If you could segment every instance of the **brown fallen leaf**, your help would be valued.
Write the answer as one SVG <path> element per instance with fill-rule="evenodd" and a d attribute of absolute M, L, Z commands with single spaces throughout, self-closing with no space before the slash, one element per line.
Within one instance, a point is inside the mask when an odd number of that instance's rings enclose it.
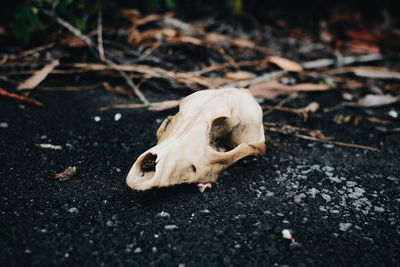
<path fill-rule="evenodd" d="M 361 77 L 371 78 L 384 79 L 399 79 L 400 81 L 400 72 L 384 70 L 385 69 L 376 69 L 368 68 L 370 69 L 364 68 L 354 68 L 354 74 Z"/>
<path fill-rule="evenodd" d="M 333 121 L 334 123 L 339 124 L 353 123 L 355 126 L 359 125 L 359 124 L 362 119 L 363 118 L 359 115 L 350 115 L 338 114 L 334 116 Z"/>
<path fill-rule="evenodd" d="M 308 91 L 322 91 L 329 90 L 332 88 L 326 84 L 317 84 L 307 83 L 292 85 L 285 85 L 280 83 L 276 81 L 267 81 L 269 82 L 260 83 L 253 85 L 249 89 L 254 96 L 272 100 L 279 96 L 288 95 L 295 92 Z"/>
<path fill-rule="evenodd" d="M 72 166 L 70 166 L 62 172 L 57 174 L 55 174 L 54 178 L 60 181 L 65 181 L 70 179 L 76 174 L 77 168 L 76 166 L 70 167 Z"/>
<path fill-rule="evenodd" d="M 309 115 L 315 113 L 319 108 L 319 104 L 316 102 L 312 102 L 306 106 L 302 108 L 292 108 L 276 106 L 262 106 L 263 109 L 268 109 L 269 111 L 274 110 L 289 112 L 296 114 L 302 121 L 307 121 Z M 264 116 L 272 112 L 268 112 L 264 113 Z"/>
<path fill-rule="evenodd" d="M 34 99 L 23 96 L 9 92 L 5 90 L 0 88 L 0 96 L 2 96 L 15 99 L 19 101 L 27 103 L 32 104 L 39 106 L 43 106 L 43 103 L 40 102 Z"/>
<path fill-rule="evenodd" d="M 267 58 L 269 62 L 270 62 L 274 64 L 287 71 L 294 72 L 300 72 L 303 70 L 302 66 L 298 63 L 285 58 L 280 57 L 276 56 L 271 56 Z"/>
<path fill-rule="evenodd" d="M 17 90 L 29 90 L 33 89 L 41 83 L 56 66 L 60 64 L 58 60 L 54 60 L 43 68 L 30 77 L 20 84 L 17 88 Z"/>
<path fill-rule="evenodd" d="M 356 102 L 352 102 L 346 103 L 347 106 L 360 107 L 374 107 L 383 106 L 395 103 L 399 101 L 400 97 L 396 97 L 391 95 L 375 95 L 369 94 L 364 97 L 360 99 Z"/>
<path fill-rule="evenodd" d="M 225 78 L 235 80 L 247 80 L 255 78 L 255 74 L 250 72 L 244 71 L 239 71 L 235 72 L 228 72 L 225 74 Z"/>

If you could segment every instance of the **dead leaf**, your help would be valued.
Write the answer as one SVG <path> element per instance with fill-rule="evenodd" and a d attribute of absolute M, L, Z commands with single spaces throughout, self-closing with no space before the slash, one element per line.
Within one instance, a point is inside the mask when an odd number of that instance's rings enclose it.
<path fill-rule="evenodd" d="M 294 85 L 285 85 L 280 83 L 276 81 L 267 81 L 269 82 L 260 83 L 253 85 L 249 89 L 254 96 L 258 97 L 262 97 L 266 99 L 274 99 L 279 96 L 284 95 L 288 95 L 295 92 L 308 91 L 320 91 L 329 90 L 332 88 L 328 85 L 324 84 L 316 84 L 306 83 Z"/>
<path fill-rule="evenodd" d="M 335 115 L 333 119 L 333 122 L 337 124 L 341 124 L 352 123 L 357 126 L 360 122 L 362 119 L 363 118 L 359 115 L 351 115 L 337 114 L 339 115 Z"/>
<path fill-rule="evenodd" d="M 347 43 L 348 46 L 350 51 L 356 53 L 367 53 L 372 54 L 381 52 L 380 51 L 380 49 L 378 45 L 371 43 L 356 41 L 351 41 Z"/>
<path fill-rule="evenodd" d="M 354 74 L 361 77 L 371 78 L 386 79 L 400 79 L 400 72 L 390 71 L 382 69 L 376 69 L 358 68 L 354 68 Z"/>
<path fill-rule="evenodd" d="M 70 167 L 72 166 L 70 166 L 61 173 L 55 174 L 54 178 L 60 181 L 65 181 L 70 179 L 76 174 L 77 168 L 76 166 Z"/>
<path fill-rule="evenodd" d="M 300 72 L 303 70 L 302 66 L 298 63 L 281 57 L 275 56 L 270 56 L 269 58 L 268 56 L 268 61 L 274 64 L 287 71 L 294 72 Z"/>
<path fill-rule="evenodd" d="M 375 107 L 387 105 L 395 103 L 399 101 L 400 97 L 396 97 L 391 95 L 375 95 L 369 94 L 364 97 L 360 99 L 356 102 L 352 102 L 346 103 L 347 106 L 362 107 Z"/>
<path fill-rule="evenodd" d="M 228 72 L 225 74 L 225 78 L 235 80 L 247 80 L 255 78 L 255 74 L 250 72 L 244 71 L 239 71 L 235 72 Z"/>
<path fill-rule="evenodd" d="M 58 150 L 62 150 L 62 146 L 58 145 L 48 144 L 38 144 L 39 147 L 49 149 Z"/>
<path fill-rule="evenodd" d="M 132 34 L 128 35 L 127 42 L 132 45 L 137 45 L 153 43 L 157 41 L 157 39 L 161 39 L 163 37 L 169 40 L 177 36 L 178 34 L 177 30 L 171 29 L 166 28 L 164 29 L 153 29 L 141 32 L 136 31 Z"/>
<path fill-rule="evenodd" d="M 50 63 L 23 82 L 18 86 L 17 90 L 29 90 L 33 89 L 41 83 L 56 66 L 60 64 L 58 60 L 55 60 Z"/>

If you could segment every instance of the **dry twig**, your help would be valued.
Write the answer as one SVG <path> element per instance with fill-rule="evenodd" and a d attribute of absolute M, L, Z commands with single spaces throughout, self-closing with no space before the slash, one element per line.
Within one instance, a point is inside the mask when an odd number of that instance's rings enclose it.
<path fill-rule="evenodd" d="M 82 33 L 76 28 L 68 22 L 55 15 L 53 12 L 44 9 L 40 9 L 43 13 L 56 20 L 56 22 L 71 32 L 76 36 L 87 44 L 91 52 L 104 64 L 110 68 L 117 71 L 125 80 L 135 93 L 138 97 L 143 103 L 148 104 L 149 102 L 143 94 L 137 87 L 126 73 L 118 69 L 118 65 L 111 61 L 105 58 L 102 60 L 99 52 L 94 45 L 93 41 L 87 36 Z"/>
<path fill-rule="evenodd" d="M 0 88 L 0 96 L 2 96 L 10 98 L 23 102 L 39 106 L 43 106 L 43 103 L 40 102 L 34 99 L 26 97 L 16 94 L 12 93 Z"/>
<path fill-rule="evenodd" d="M 377 148 L 355 144 L 347 143 L 336 141 L 324 136 L 321 131 L 317 130 L 313 130 L 305 128 L 301 128 L 289 125 L 284 125 L 281 127 L 270 127 L 279 125 L 275 123 L 270 123 L 266 122 L 264 125 L 266 130 L 283 134 L 287 135 L 291 135 L 302 139 L 319 142 L 328 143 L 336 145 L 349 147 L 367 150 L 379 152 L 380 150 Z M 301 131 L 309 134 L 310 135 L 299 134 L 295 131 Z"/>

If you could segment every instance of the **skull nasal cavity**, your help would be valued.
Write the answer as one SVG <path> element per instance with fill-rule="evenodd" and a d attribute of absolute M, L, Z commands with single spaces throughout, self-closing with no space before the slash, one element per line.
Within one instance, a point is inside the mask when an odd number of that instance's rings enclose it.
<path fill-rule="evenodd" d="M 232 141 L 231 139 L 232 128 L 229 123 L 229 118 L 225 117 L 221 117 L 216 119 L 215 119 L 212 124 L 210 132 L 210 143 L 211 147 L 218 151 L 222 151 L 223 152 L 231 150 L 236 146 Z"/>
<path fill-rule="evenodd" d="M 146 155 L 145 156 L 142 160 L 141 165 L 141 170 L 144 172 L 153 172 L 155 171 L 157 155 L 155 155 L 150 153 Z"/>

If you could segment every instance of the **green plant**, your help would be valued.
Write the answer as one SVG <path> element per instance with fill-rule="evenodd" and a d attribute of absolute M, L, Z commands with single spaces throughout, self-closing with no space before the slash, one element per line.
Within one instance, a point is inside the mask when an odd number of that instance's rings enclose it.
<path fill-rule="evenodd" d="M 13 29 L 16 36 L 24 41 L 28 41 L 30 37 L 30 28 L 32 27 L 38 30 L 42 30 L 43 26 L 38 15 L 41 8 L 51 9 L 73 23 L 79 30 L 84 31 L 86 27 L 89 16 L 103 8 L 107 0 L 27 0 L 17 8 L 13 22 Z"/>
<path fill-rule="evenodd" d="M 226 3 L 228 7 L 233 11 L 231 12 L 238 14 L 243 12 L 243 0 L 226 0 Z"/>

